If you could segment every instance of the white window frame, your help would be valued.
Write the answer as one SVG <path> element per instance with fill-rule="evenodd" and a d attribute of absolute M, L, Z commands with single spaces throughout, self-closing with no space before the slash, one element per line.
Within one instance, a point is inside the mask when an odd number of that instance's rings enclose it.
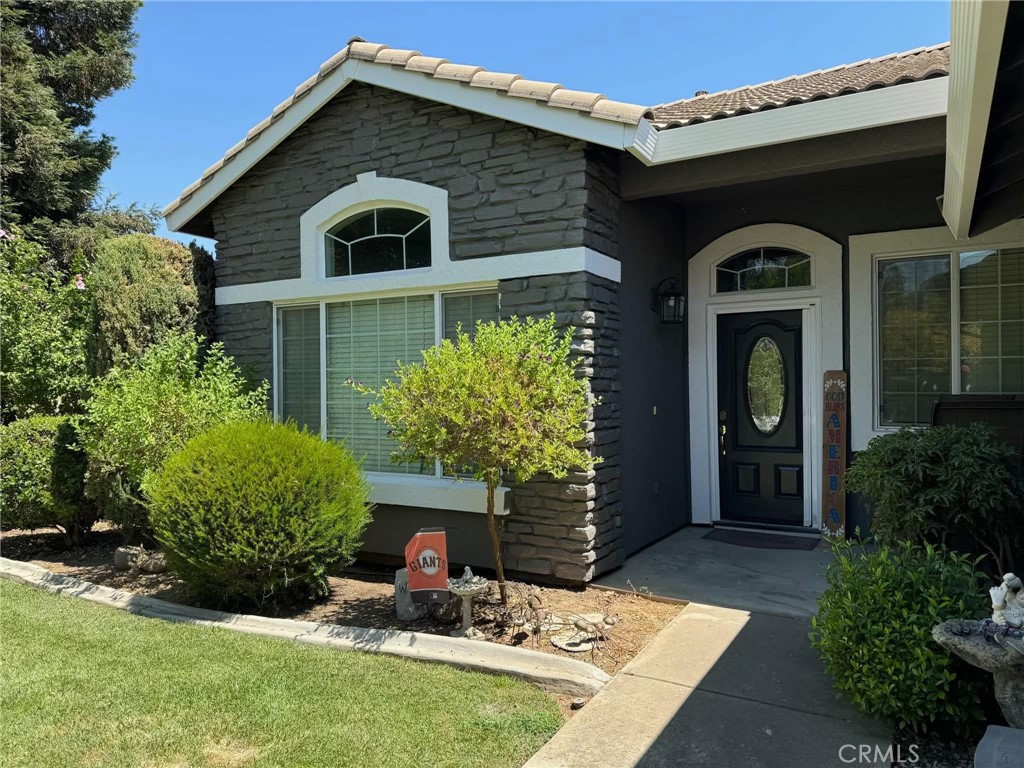
<path fill-rule="evenodd" d="M 440 463 L 435 461 L 434 475 L 423 475 L 368 471 L 364 473 L 371 488 L 371 501 L 375 503 L 482 513 L 486 512 L 486 485 L 478 481 L 454 478 L 444 475 Z M 444 333 L 444 297 L 498 292 L 498 284 L 493 282 L 488 284 L 447 289 L 422 290 L 398 292 L 392 291 L 332 297 L 314 301 L 275 302 L 273 324 L 273 415 L 276 422 L 281 419 L 281 380 L 282 372 L 279 362 L 281 357 L 280 316 L 282 309 L 319 307 L 320 322 L 320 437 L 327 441 L 327 307 L 332 304 L 397 297 L 432 296 L 434 303 L 434 344 L 440 344 Z M 495 510 L 498 515 L 508 515 L 511 498 L 506 487 L 500 486 L 495 492 Z"/>
<path fill-rule="evenodd" d="M 1024 221 L 1018 220 L 974 238 L 956 240 L 947 227 L 940 227 L 850 236 L 850 394 L 852 451 L 864 450 L 872 438 L 897 431 L 900 427 L 896 425 L 881 425 L 879 416 L 880 393 L 880 329 L 877 322 L 878 304 L 877 274 L 881 263 L 891 259 L 947 255 L 951 260 L 951 347 L 951 390 L 956 393 L 960 391 L 959 338 L 960 313 L 959 254 L 963 252 L 1024 246 Z"/>

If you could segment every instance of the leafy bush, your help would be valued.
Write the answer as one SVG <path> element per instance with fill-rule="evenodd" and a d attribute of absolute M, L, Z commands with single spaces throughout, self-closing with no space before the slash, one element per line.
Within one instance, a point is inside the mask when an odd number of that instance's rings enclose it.
<path fill-rule="evenodd" d="M 20 236 L 16 230 L 0 235 L 0 326 L 3 332 L 3 342 L 0 346 L 0 391 L 2 398 L 0 413 L 5 421 L 32 415 L 54 415 L 75 411 L 87 394 L 89 381 L 84 350 L 88 315 L 88 300 L 84 284 L 74 276 L 66 277 L 53 268 L 44 249 Z"/>
<path fill-rule="evenodd" d="M 265 422 L 222 425 L 194 439 L 167 461 L 148 487 L 153 528 L 172 566 L 196 593 L 231 604 L 247 604 L 259 607 L 309 595 L 326 595 L 328 566 L 350 561 L 360 544 L 360 534 L 369 520 L 366 488 L 359 463 L 340 445 L 323 441 L 288 424 Z"/>
<path fill-rule="evenodd" d="M 64 536 L 67 544 L 79 544 L 96 520 L 95 508 L 84 496 L 86 461 L 74 424 L 67 418 L 39 416 L 22 419 L 0 427 L 0 447 L 3 469 L 0 475 L 0 516 L 5 527 L 29 528 L 56 527 Z"/>
<path fill-rule="evenodd" d="M 558 334 L 553 315 L 545 319 L 511 320 L 499 323 L 478 323 L 472 336 L 460 327 L 455 342 L 447 340 L 423 353 L 423 363 L 399 366 L 395 378 L 376 391 L 356 384 L 356 389 L 377 398 L 369 407 L 374 416 L 388 423 L 400 447 L 392 458 L 396 461 L 433 461 L 435 456 L 451 474 L 470 474 L 487 485 L 487 517 L 502 602 L 506 596 L 500 544 L 493 508 L 494 492 L 504 469 L 523 483 L 542 471 L 563 478 L 572 467 L 590 471 L 596 460 L 585 450 L 575 447 L 585 441 L 590 397 L 586 380 L 575 376 L 570 333 Z"/>
<path fill-rule="evenodd" d="M 891 545 L 901 540 L 959 547 L 972 541 L 993 559 L 992 572 L 1000 574 L 1013 570 L 1013 554 L 1024 549 L 1024 485 L 1020 474 L 1020 456 L 986 424 L 975 423 L 965 427 L 943 426 L 905 430 L 873 439 L 845 474 L 845 489 L 866 495 L 876 505 L 871 530 L 881 543 Z"/>
<path fill-rule="evenodd" d="M 149 346 L 172 334 L 193 332 L 197 313 L 197 292 L 193 275 L 192 255 L 188 248 L 168 239 L 141 234 L 131 234 L 105 240 L 99 246 L 89 279 L 93 316 L 87 351 L 90 372 L 101 376 L 114 367 L 122 367 L 137 359 Z"/>
<path fill-rule="evenodd" d="M 812 622 L 811 645 L 820 650 L 827 669 L 839 690 L 849 695 L 854 704 L 869 715 L 896 720 L 899 726 L 925 730 L 932 726 L 965 726 L 984 717 L 980 702 L 989 677 L 943 650 L 932 640 L 931 629 L 944 620 L 981 617 L 987 609 L 976 571 L 977 560 L 925 545 L 920 548 L 906 541 L 895 547 L 882 546 L 876 551 L 864 553 L 856 543 L 843 542 L 836 544 L 836 557 L 826 572 L 828 587 L 819 601 L 819 612 Z"/>
<path fill-rule="evenodd" d="M 96 501 L 104 518 L 121 526 L 130 540 L 149 533 L 142 490 L 150 474 L 190 439 L 221 423 L 261 419 L 265 415 L 266 384 L 250 392 L 232 359 L 224 354 L 222 346 L 215 343 L 204 355 L 199 338 L 189 335 L 170 335 L 146 351 L 134 367 L 112 370 L 97 386 L 88 403 L 82 429 L 89 460 L 87 494 Z"/>

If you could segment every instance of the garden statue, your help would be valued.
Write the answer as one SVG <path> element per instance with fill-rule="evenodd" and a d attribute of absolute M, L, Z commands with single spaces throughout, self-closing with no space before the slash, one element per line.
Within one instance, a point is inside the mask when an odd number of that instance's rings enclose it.
<path fill-rule="evenodd" d="M 996 624 L 1018 628 L 1024 627 L 1024 591 L 1021 579 L 1012 573 L 1003 575 L 1003 582 L 999 585 L 990 589 L 993 609 L 992 621 Z"/>
<path fill-rule="evenodd" d="M 974 620 L 948 620 L 933 628 L 933 638 L 946 649 L 973 665 L 993 674 L 996 699 L 1008 723 L 1015 728 L 1024 728 L 1024 590 L 1021 579 L 1011 573 L 1004 575 L 1002 583 L 990 589 L 993 611 L 992 619 Z"/>

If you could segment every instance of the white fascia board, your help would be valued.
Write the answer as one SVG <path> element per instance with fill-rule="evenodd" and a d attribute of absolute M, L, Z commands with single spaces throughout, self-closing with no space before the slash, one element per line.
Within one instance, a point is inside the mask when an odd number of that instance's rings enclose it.
<path fill-rule="evenodd" d="M 952 6 L 950 58 L 949 109 L 946 130 L 946 160 L 942 214 L 954 237 L 961 240 L 968 237 L 975 204 L 980 171 L 1009 2 L 1005 0 L 990 0 L 986 2 L 954 2 Z"/>
<path fill-rule="evenodd" d="M 491 89 L 475 87 L 456 81 L 441 79 L 395 67 L 366 61 L 355 61 L 356 67 L 353 80 L 378 86 L 504 120 L 612 148 L 621 149 L 631 145 L 636 131 L 635 126 L 586 115 L 575 110 L 551 106 L 534 100 L 511 96 Z"/>
<path fill-rule="evenodd" d="M 649 138 L 642 129 L 636 132 L 636 141 L 629 151 L 650 166 L 830 135 L 943 116 L 947 110 L 948 78 L 942 77 L 929 80 L 854 94 L 692 125 L 658 131 L 652 152 Z"/>
<path fill-rule="evenodd" d="M 417 291 L 465 289 L 492 286 L 502 280 L 541 275 L 586 272 L 616 282 L 621 282 L 621 263 L 615 259 L 585 247 L 464 259 L 443 263 L 428 268 L 332 278 L 305 277 L 221 287 L 216 287 L 216 305 L 258 302 L 293 302 L 340 299 L 362 296 L 397 295 Z"/>
<path fill-rule="evenodd" d="M 287 137 L 353 81 L 375 85 L 426 99 L 615 149 L 623 149 L 633 144 L 636 126 L 589 116 L 576 111 L 542 104 L 533 100 L 506 95 L 490 89 L 474 87 L 457 81 L 437 79 L 428 75 L 366 61 L 349 59 L 287 110 L 232 160 L 217 171 L 213 178 L 197 189 L 189 199 L 165 216 L 170 231 L 178 231 Z"/>

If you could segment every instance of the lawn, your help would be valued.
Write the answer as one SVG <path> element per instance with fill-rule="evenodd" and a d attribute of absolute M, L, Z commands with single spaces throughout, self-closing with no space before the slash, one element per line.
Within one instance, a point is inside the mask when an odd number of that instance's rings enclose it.
<path fill-rule="evenodd" d="M 109 766 L 251 768 L 262 766 L 519 766 L 557 730 L 562 720 L 556 701 L 527 683 L 395 658 L 309 647 L 203 627 L 166 623 L 0 581 L 0 762 L 5 766 Z"/>

